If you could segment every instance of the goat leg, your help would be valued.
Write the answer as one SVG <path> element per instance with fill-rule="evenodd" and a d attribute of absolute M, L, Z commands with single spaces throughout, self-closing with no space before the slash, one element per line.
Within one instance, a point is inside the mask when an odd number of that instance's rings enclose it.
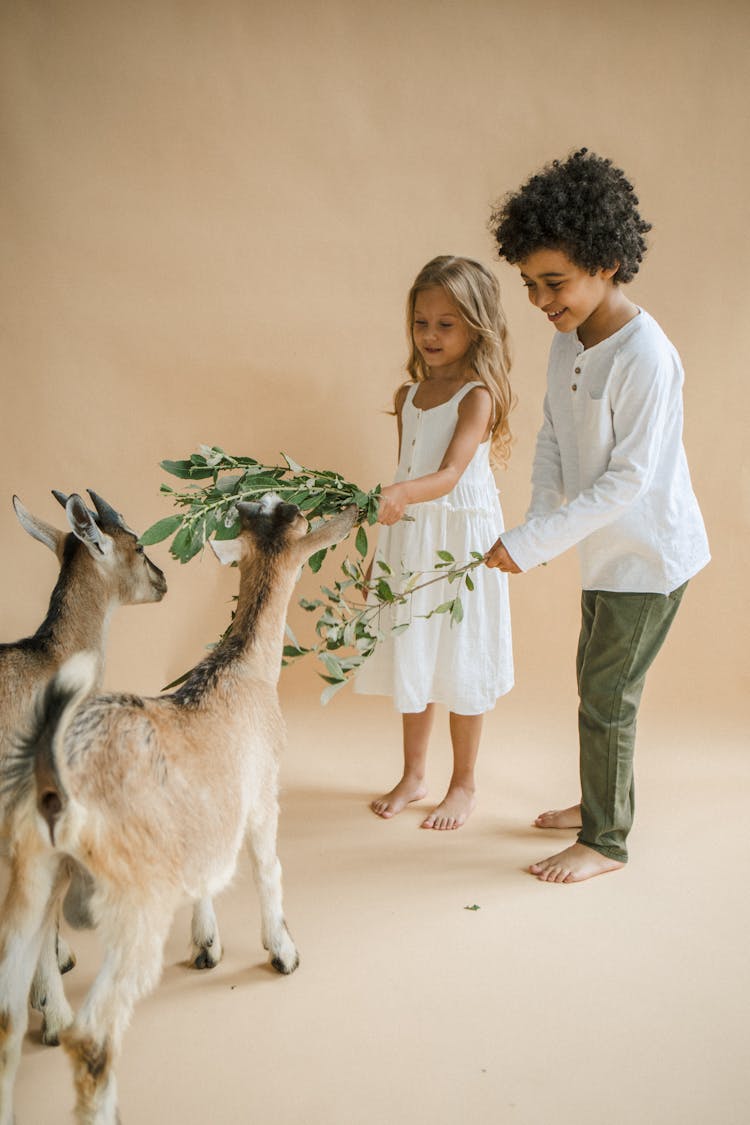
<path fill-rule="evenodd" d="M 247 836 L 261 908 L 263 946 L 268 950 L 272 967 L 282 974 L 291 974 L 299 966 L 299 955 L 285 922 L 282 899 L 282 871 L 276 848 L 278 813 L 278 805 L 274 799 L 269 809 L 261 811 L 250 817 Z"/>
<path fill-rule="evenodd" d="M 221 959 L 223 951 L 212 901 L 210 897 L 204 897 L 194 902 L 191 926 L 191 939 L 192 943 L 191 960 L 192 966 L 197 969 L 210 969 L 215 967 Z"/>

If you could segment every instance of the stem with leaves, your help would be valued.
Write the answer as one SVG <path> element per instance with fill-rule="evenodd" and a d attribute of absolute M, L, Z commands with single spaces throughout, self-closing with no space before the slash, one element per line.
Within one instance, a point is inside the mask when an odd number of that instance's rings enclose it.
<path fill-rule="evenodd" d="M 396 580 L 386 561 L 375 559 L 376 574 L 368 578 L 362 565 L 369 549 L 365 524 L 377 522 L 380 486 L 367 493 L 335 472 L 306 469 L 284 454 L 284 466 L 266 466 L 251 458 L 230 456 L 217 446 L 203 446 L 187 460 L 160 462 L 165 471 L 189 483 L 181 490 L 162 484 L 161 491 L 170 496 L 179 511 L 154 523 L 141 537 L 141 544 L 152 545 L 173 536 L 169 552 L 184 564 L 197 554 L 209 538 L 231 539 L 239 533 L 238 501 L 258 501 L 270 491 L 297 505 L 308 520 L 327 517 L 352 504 L 357 504 L 359 527 L 354 541 L 359 560 L 344 559 L 340 568 L 342 577 L 330 586 L 321 586 L 321 597 L 314 600 L 300 599 L 302 609 L 317 614 L 314 629 L 317 640 L 311 646 L 300 645 L 287 625 L 288 643 L 284 648 L 284 665 L 311 653 L 323 663 L 324 671 L 319 673 L 328 685 L 320 697 L 323 704 L 347 684 L 385 635 L 381 624 L 385 609 L 407 605 L 414 593 L 445 579 L 456 587 L 456 594 L 419 617 L 428 618 L 436 614 L 449 614 L 451 625 L 460 623 L 463 617 L 460 589 L 474 590 L 471 572 L 483 563 L 483 554 L 474 551 L 469 562 L 459 564 L 447 550 L 438 551 L 433 571 L 404 573 Z M 307 561 L 313 573 L 319 571 L 327 551 L 322 550 Z M 389 632 L 396 635 L 410 626 L 407 620 L 389 628 Z M 188 676 L 187 672 L 167 687 L 173 688 Z"/>

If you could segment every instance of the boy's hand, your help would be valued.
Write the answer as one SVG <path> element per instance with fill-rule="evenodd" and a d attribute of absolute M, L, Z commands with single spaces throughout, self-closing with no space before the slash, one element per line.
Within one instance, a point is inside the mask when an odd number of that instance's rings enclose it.
<path fill-rule="evenodd" d="M 491 549 L 485 554 L 484 559 L 485 564 L 491 568 L 497 568 L 504 572 L 516 574 L 522 571 L 516 564 L 507 551 L 503 544 L 501 539 L 498 539 Z"/>
<path fill-rule="evenodd" d="M 380 502 L 378 512 L 378 523 L 388 526 L 396 523 L 402 518 L 407 502 L 404 488 L 399 483 L 383 487 L 380 494 Z"/>

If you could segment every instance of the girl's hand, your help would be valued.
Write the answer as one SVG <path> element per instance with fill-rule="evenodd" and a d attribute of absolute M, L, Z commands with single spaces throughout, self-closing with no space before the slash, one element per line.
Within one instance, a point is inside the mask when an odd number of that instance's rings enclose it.
<path fill-rule="evenodd" d="M 378 513 L 378 522 L 383 525 L 389 526 L 399 521 L 402 517 L 407 504 L 406 489 L 399 483 L 384 487 L 381 491 Z"/>
<path fill-rule="evenodd" d="M 522 572 L 516 564 L 507 551 L 500 538 L 498 539 L 491 549 L 485 554 L 484 559 L 486 565 L 491 568 L 497 568 L 504 572 L 516 574 Z"/>

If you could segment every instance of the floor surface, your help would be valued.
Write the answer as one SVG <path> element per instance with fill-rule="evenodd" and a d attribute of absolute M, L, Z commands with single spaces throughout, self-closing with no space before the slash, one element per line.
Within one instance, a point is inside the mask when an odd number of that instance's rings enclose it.
<path fill-rule="evenodd" d="M 368 811 L 367 800 L 395 782 L 400 758 L 399 721 L 387 701 L 340 697 L 323 709 L 310 699 L 288 707 L 289 748 L 284 761 L 280 842 L 287 918 L 302 955 L 299 971 L 281 978 L 265 964 L 248 858 L 243 856 L 236 881 L 217 902 L 226 956 L 210 974 L 187 969 L 189 909 L 180 909 L 167 944 L 163 982 L 137 1007 L 118 1066 L 123 1125 L 242 1125 L 253 1121 L 273 1125 L 447 1125 L 461 1119 L 491 1125 L 744 1125 L 750 1118 L 748 1009 L 750 900 L 746 890 L 743 840 L 750 769 L 743 732 L 688 721 L 680 732 L 643 709 L 638 750 L 638 810 L 628 868 L 574 887 L 542 884 L 524 871 L 526 864 L 559 849 L 572 835 L 531 828 L 536 812 L 575 798 L 574 717 L 503 702 L 488 720 L 481 755 L 479 807 L 463 830 L 445 834 L 418 830 L 428 800 L 386 823 Z M 63 1051 L 42 1047 L 33 1015 L 17 1085 L 17 1125 L 55 1125 L 71 1119 L 72 1081 Z M 96 969 L 97 945 L 92 935 L 73 935 L 79 966 L 65 979 L 72 1003 L 78 1004 Z M 431 751 L 433 795 L 441 797 L 451 762 L 443 715 Z"/>

